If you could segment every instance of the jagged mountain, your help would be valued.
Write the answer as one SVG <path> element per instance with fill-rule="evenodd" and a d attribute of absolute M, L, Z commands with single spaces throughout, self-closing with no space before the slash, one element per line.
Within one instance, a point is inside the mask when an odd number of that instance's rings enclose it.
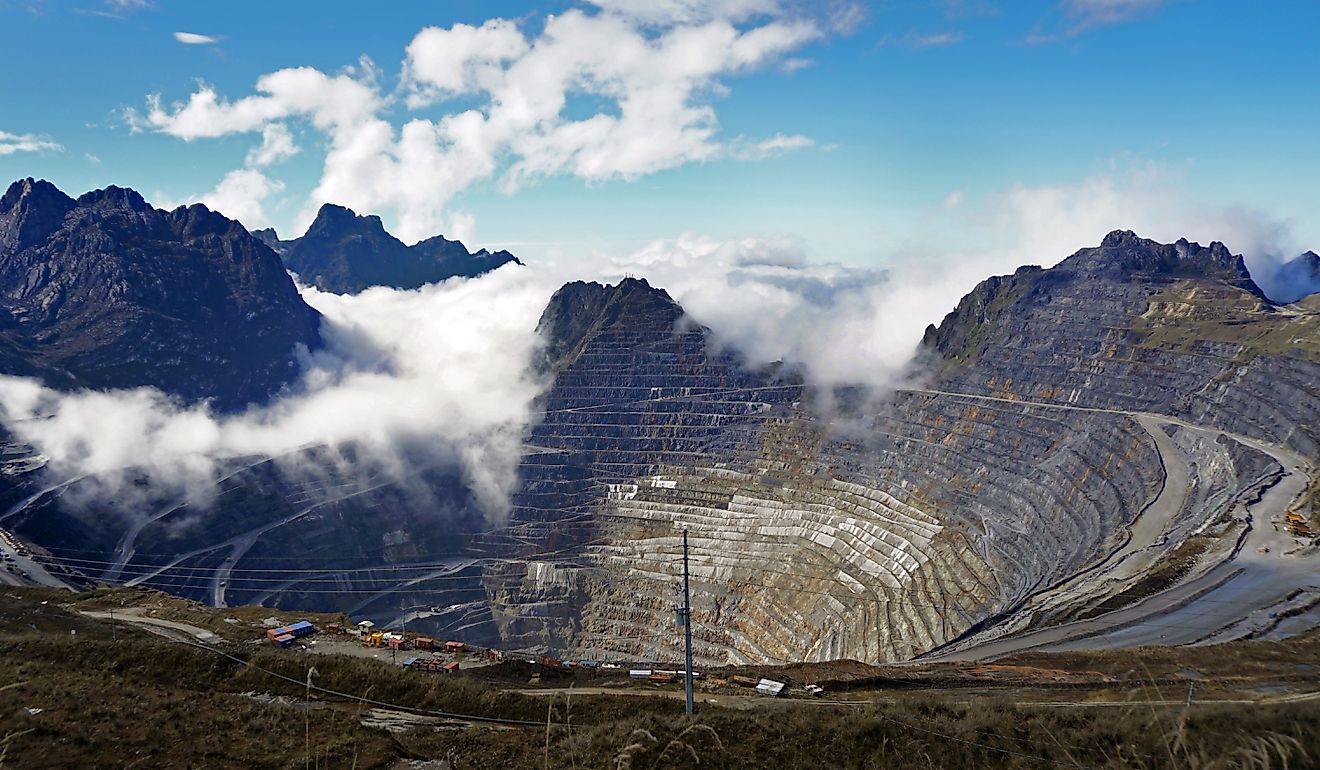
<path fill-rule="evenodd" d="M 1277 271 L 1271 278 L 1272 288 L 1278 300 L 1285 302 L 1295 302 L 1320 292 L 1320 256 L 1313 251 L 1308 251 L 1280 265 Z"/>
<path fill-rule="evenodd" d="M 551 298 L 538 323 L 536 333 L 546 341 L 539 368 L 556 371 L 576 359 L 583 344 L 589 337 L 610 329 L 625 327 L 637 315 L 646 315 L 665 328 L 674 328 L 684 314 L 682 308 L 665 291 L 653 289 L 645 279 L 626 278 L 616 286 L 608 286 L 593 282 L 571 282 L 560 288 Z"/>
<path fill-rule="evenodd" d="M 28 178 L 12 184 L 0 200 L 0 282 L 6 287 L 0 299 L 0 368 L 4 373 L 37 376 L 56 388 L 120 388 L 150 385 L 187 400 L 209 399 L 223 409 L 265 399 L 297 376 L 296 348 L 319 346 L 319 314 L 303 302 L 275 253 L 234 222 L 197 204 L 167 212 L 152 208 L 133 190 L 111 187 L 72 199 L 49 183 Z"/>
<path fill-rule="evenodd" d="M 932 653 L 959 655 L 967 645 L 1105 645 L 1169 643 L 1288 633 L 1317 624 L 1319 554 L 1298 547 L 1281 515 L 1293 507 L 1309 514 L 1320 428 L 1320 312 L 1305 305 L 1278 306 L 1263 297 L 1235 255 L 1219 244 L 1160 244 L 1118 231 L 1049 269 L 1030 267 L 983 282 L 925 337 L 914 383 L 898 389 L 816 391 L 783 366 L 751 367 L 722 347 L 664 291 L 632 278 L 613 286 L 570 282 L 553 296 L 538 324 L 546 343 L 540 366 L 554 380 L 527 435 L 510 521 L 495 528 L 480 519 L 455 472 L 436 466 L 408 483 L 312 449 L 292 461 L 235 463 L 216 484 L 227 516 L 163 498 L 141 512 L 72 514 L 53 493 L 16 507 L 8 525 L 65 553 L 109 552 L 101 578 L 133 580 L 216 602 L 252 601 L 353 613 L 387 623 L 410 606 L 408 628 L 497 646 L 603 659 L 676 661 L 681 655 L 672 619 L 683 530 L 690 534 L 695 648 L 698 663 L 901 659 Z M 287 572 L 292 551 L 316 555 L 307 573 Z"/>
<path fill-rule="evenodd" d="M 326 203 L 321 207 L 315 220 L 303 237 L 289 241 L 280 241 L 274 230 L 261 231 L 258 236 L 282 254 L 285 264 L 304 281 L 325 291 L 344 294 L 356 293 L 373 286 L 411 289 L 457 276 L 474 277 L 511 262 L 521 264 L 512 254 L 503 250 L 493 253 L 483 249 L 471 254 L 461 243 L 438 236 L 407 246 L 387 232 L 378 216 L 359 216 L 347 208 Z"/>
<path fill-rule="evenodd" d="M 280 240 L 277 231 L 273 228 L 266 228 L 251 231 L 251 234 L 259 240 L 264 243 L 278 254 L 282 254 L 288 249 L 288 242 Z"/>

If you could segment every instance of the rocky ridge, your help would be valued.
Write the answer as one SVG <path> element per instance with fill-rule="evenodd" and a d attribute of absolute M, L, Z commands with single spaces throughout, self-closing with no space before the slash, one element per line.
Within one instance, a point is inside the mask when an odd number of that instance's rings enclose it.
<path fill-rule="evenodd" d="M 26 179 L 13 183 L 0 199 L 0 280 L 7 288 L 0 300 L 0 372 L 38 377 L 54 387 L 103 389 L 152 386 L 189 401 L 207 400 L 224 409 L 263 400 L 290 382 L 298 373 L 296 350 L 319 347 L 319 314 L 303 302 L 276 255 L 241 226 L 199 204 L 166 212 L 152 208 L 135 191 L 114 187 L 87 193 L 75 200 L 45 181 Z"/>
<path fill-rule="evenodd" d="M 274 230 L 259 231 L 258 237 L 280 253 L 286 265 L 304 281 L 324 291 L 352 295 L 373 286 L 411 289 L 457 276 L 474 277 L 509 263 L 521 264 L 512 254 L 503 250 L 493 253 L 483 249 L 472 254 L 462 243 L 436 236 L 408 247 L 386 231 L 378 216 L 360 216 L 342 206 L 325 203 L 303 237 L 281 242 Z"/>

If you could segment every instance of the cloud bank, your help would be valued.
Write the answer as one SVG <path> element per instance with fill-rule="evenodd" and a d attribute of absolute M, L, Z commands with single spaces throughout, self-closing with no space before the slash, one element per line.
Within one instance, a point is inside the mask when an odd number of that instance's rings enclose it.
<path fill-rule="evenodd" d="M 541 386 L 526 370 L 536 340 L 530 332 L 549 294 L 512 265 L 476 281 L 457 280 L 412 291 L 372 289 L 355 296 L 340 296 L 303 288 L 305 298 L 324 314 L 325 348 L 305 360 L 303 377 L 290 394 L 240 415 L 218 416 L 203 406 L 182 406 L 150 387 L 126 391 L 58 393 L 27 379 L 0 376 L 0 411 L 8 428 L 49 458 L 47 469 L 56 480 L 92 476 L 109 491 L 144 473 L 153 488 L 178 490 L 203 499 L 223 460 L 254 455 L 280 457 L 311 445 L 352 446 L 356 453 L 406 476 L 407 453 L 426 446 L 445 457 L 460 457 L 468 484 L 489 516 L 496 521 L 507 513 L 507 496 L 514 483 L 523 427 L 530 418 L 530 402 Z"/>

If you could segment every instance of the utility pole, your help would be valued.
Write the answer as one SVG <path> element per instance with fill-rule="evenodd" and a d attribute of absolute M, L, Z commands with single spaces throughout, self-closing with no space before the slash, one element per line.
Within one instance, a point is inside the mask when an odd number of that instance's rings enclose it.
<path fill-rule="evenodd" d="M 112 605 L 109 609 L 109 615 L 111 624 L 112 636 L 112 641 L 117 641 L 117 631 L 114 618 Z"/>
<path fill-rule="evenodd" d="M 692 637 L 691 628 L 692 624 L 690 600 L 690 588 L 688 558 L 688 529 L 683 529 L 683 571 L 684 581 L 683 585 L 684 601 L 683 613 L 685 637 L 685 692 L 686 714 L 691 716 L 694 710 L 693 697 L 692 646 Z"/>
<path fill-rule="evenodd" d="M 406 614 L 404 611 L 404 604 L 402 599 L 400 599 L 400 608 L 402 628 L 401 633 L 400 648 L 406 640 Z M 395 651 L 392 647 L 392 662 L 396 662 L 395 655 Z"/>

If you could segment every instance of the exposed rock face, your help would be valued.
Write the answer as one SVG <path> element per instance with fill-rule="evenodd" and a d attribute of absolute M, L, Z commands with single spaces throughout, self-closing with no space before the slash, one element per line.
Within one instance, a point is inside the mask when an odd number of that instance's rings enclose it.
<path fill-rule="evenodd" d="M 282 254 L 288 249 L 289 243 L 280 239 L 277 232 L 274 228 L 266 228 L 253 231 L 250 232 L 256 238 L 264 243 L 278 254 Z"/>
<path fill-rule="evenodd" d="M 459 241 L 451 241 L 439 236 L 408 246 L 386 232 L 378 216 L 359 216 L 345 207 L 327 204 L 320 209 L 316 219 L 303 237 L 290 241 L 280 241 L 273 230 L 262 231 L 260 237 L 282 254 L 286 265 L 303 280 L 325 291 L 344 294 L 356 293 L 375 285 L 411 289 L 457 276 L 473 277 L 518 260 L 506 251 L 491 253 L 483 249 L 471 254 Z"/>
<path fill-rule="evenodd" d="M 1284 444 L 1313 456 L 1320 447 L 1320 408 L 1313 389 L 1320 380 L 1320 328 L 1314 315 L 1283 312 L 1263 297 L 1242 266 L 1221 244 L 1157 244 L 1126 233 L 1113 233 L 1099 249 L 1084 249 L 1049 271 L 1021 270 L 1009 279 L 990 279 L 972 292 L 971 299 L 993 291 L 998 300 L 994 323 L 982 324 L 962 306 L 926 335 L 926 345 L 952 364 L 944 372 L 942 388 L 1057 403 L 1157 412 Z M 1134 273 L 1127 268 L 1136 264 L 1148 266 Z"/>
<path fill-rule="evenodd" d="M 545 399 L 546 418 L 533 430 L 515 517 L 525 562 L 487 571 L 486 583 L 497 626 L 509 646 L 560 649 L 590 657 L 677 660 L 679 635 L 671 628 L 681 529 L 692 538 L 696 656 L 706 663 L 907 658 L 1012 616 L 1029 598 L 1080 573 L 1096 571 L 1090 602 L 1097 605 L 1126 585 L 1109 571 L 1115 560 L 1147 569 L 1194 532 L 1214 531 L 1231 544 L 1235 524 L 1218 525 L 1234 498 L 1270 472 L 1271 459 L 1235 443 L 1232 451 L 1197 434 L 1176 434 L 1173 448 L 1197 459 L 1187 472 L 1194 489 L 1167 514 L 1164 546 L 1131 554 L 1129 526 L 1163 493 L 1165 474 L 1155 435 L 1136 416 L 1143 412 L 1168 414 L 1313 451 L 1316 425 L 1320 316 L 1280 313 L 1262 297 L 1239 258 L 1220 245 L 1158 244 L 1118 231 L 1052 269 L 1028 268 L 983 282 L 925 341 L 926 353 L 939 373 L 927 387 L 885 395 L 847 394 L 829 410 L 794 379 L 750 371 L 708 347 L 704 330 L 682 319 L 669 297 L 634 280 L 614 287 L 573 284 L 562 289 L 541 322 L 556 383 Z M 1067 618 L 1081 609 L 1053 604 L 1041 617 Z M 579 554 L 573 566 L 539 554 Z M 1059 412 L 1050 405 L 1091 407 Z"/>
<path fill-rule="evenodd" d="M 151 208 L 135 191 L 114 187 L 88 193 L 74 201 L 47 182 L 28 179 L 13 183 L 0 200 L 0 281 L 6 288 L 0 300 L 0 366 L 5 373 L 38 376 L 54 387 L 120 388 L 150 385 L 188 400 L 211 399 L 219 407 L 230 408 L 266 398 L 297 376 L 296 348 L 319 346 L 319 315 L 303 302 L 276 255 L 235 222 L 198 205 L 165 212 Z"/>
<path fill-rule="evenodd" d="M 457 473 L 440 463 L 402 481 L 356 458 L 312 450 L 275 462 L 260 457 L 226 470 L 213 510 L 163 499 L 124 515 L 74 516 L 51 493 L 0 524 L 61 548 L 109 551 L 119 560 L 101 573 L 210 599 L 341 610 L 387 623 L 410 606 L 409 628 L 496 646 L 615 660 L 679 661 L 681 636 L 673 625 L 683 529 L 691 543 L 695 650 L 698 663 L 903 659 L 1002 631 L 1089 617 L 1140 599 L 1147 576 L 1170 574 L 1200 574 L 1225 565 L 1246 530 L 1239 502 L 1281 471 L 1274 457 L 1221 431 L 1316 455 L 1320 428 L 1320 308 L 1276 306 L 1262 297 L 1238 258 L 1219 245 L 1157 244 L 1120 231 L 1049 270 L 1031 267 L 983 282 L 925 337 L 922 359 L 931 367 L 923 386 L 883 392 L 814 390 L 781 366 L 756 369 L 722 348 L 663 291 L 631 278 L 615 286 L 571 282 L 554 295 L 538 326 L 547 343 L 540 366 L 555 379 L 541 400 L 542 418 L 527 434 L 511 522 L 494 530 L 480 518 Z M 294 551 L 305 555 L 304 573 L 285 572 Z"/>
<path fill-rule="evenodd" d="M 548 370 L 558 370 L 572 363 L 579 357 L 583 345 L 590 337 L 605 332 L 624 329 L 639 318 L 646 318 L 648 323 L 666 331 L 674 329 L 683 315 L 682 308 L 662 290 L 652 289 L 645 279 L 627 278 L 616 286 L 606 286 L 593 282 L 573 282 L 565 285 L 552 296 L 538 324 L 536 332 L 546 340 L 541 367 Z"/>

